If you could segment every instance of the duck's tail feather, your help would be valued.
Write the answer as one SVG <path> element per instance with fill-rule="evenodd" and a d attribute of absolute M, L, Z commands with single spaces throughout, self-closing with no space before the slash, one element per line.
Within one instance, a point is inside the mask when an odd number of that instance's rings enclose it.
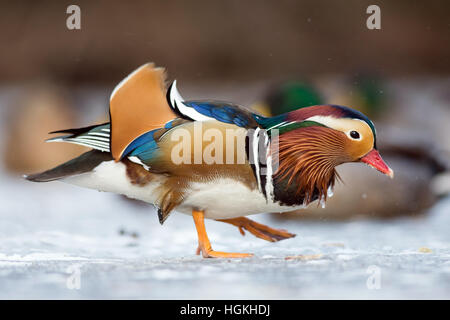
<path fill-rule="evenodd" d="M 96 150 L 91 150 L 77 157 L 54 168 L 40 173 L 28 175 L 24 175 L 24 179 L 35 182 L 47 182 L 61 179 L 67 177 L 84 173 L 91 171 L 101 163 L 105 161 L 111 161 L 112 157 L 110 153 L 103 152 Z"/>
<path fill-rule="evenodd" d="M 52 138 L 45 141 L 49 142 L 67 142 L 81 145 L 101 151 L 110 153 L 110 123 L 105 123 L 103 124 L 90 126 L 88 127 L 73 129 L 62 130 L 50 132 L 51 134 L 56 133 L 63 133 L 68 135 Z"/>

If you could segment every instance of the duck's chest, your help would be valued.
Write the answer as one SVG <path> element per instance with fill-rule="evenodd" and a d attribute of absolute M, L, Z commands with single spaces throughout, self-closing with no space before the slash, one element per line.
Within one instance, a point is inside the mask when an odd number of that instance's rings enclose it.
<path fill-rule="evenodd" d="M 304 207 L 303 205 L 293 206 L 285 206 L 266 198 L 257 188 L 253 189 L 242 183 L 233 179 L 227 178 L 219 178 L 207 183 L 203 182 L 196 182 L 191 184 L 186 198 L 176 210 L 191 215 L 191 209 L 204 210 L 206 218 L 215 219 L 221 219 L 232 218 L 259 213 L 278 212 L 283 212 L 295 210 Z"/>
<path fill-rule="evenodd" d="M 98 190 L 123 194 L 131 198 L 138 199 L 165 208 L 164 198 L 173 201 L 175 211 L 191 215 L 193 209 L 204 210 L 206 218 L 215 219 L 221 219 L 232 218 L 260 213 L 279 212 L 285 212 L 303 208 L 299 199 L 299 204 L 285 205 L 280 201 L 273 201 L 270 197 L 266 198 L 255 183 L 249 183 L 248 179 L 243 179 L 244 174 L 236 174 L 232 177 L 225 177 L 219 174 L 209 174 L 210 178 L 199 181 L 188 180 L 175 177 L 170 178 L 157 174 L 151 174 L 147 183 L 139 184 L 136 174 L 130 174 L 132 166 L 119 162 L 110 161 L 102 163 L 91 172 L 65 179 L 65 181 L 73 184 Z M 171 197 L 165 197 L 168 193 Z M 232 171 L 235 173 L 240 171 Z"/>

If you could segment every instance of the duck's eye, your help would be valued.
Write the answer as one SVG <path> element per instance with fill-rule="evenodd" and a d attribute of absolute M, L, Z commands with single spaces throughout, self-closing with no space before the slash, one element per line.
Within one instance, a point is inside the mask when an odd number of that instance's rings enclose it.
<path fill-rule="evenodd" d="M 354 139 L 358 139 L 360 138 L 360 134 L 356 131 L 351 131 L 350 133 L 350 137 Z"/>

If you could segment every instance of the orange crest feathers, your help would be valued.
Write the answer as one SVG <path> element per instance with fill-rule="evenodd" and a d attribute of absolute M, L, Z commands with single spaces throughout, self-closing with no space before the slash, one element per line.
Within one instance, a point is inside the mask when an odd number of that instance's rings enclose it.
<path fill-rule="evenodd" d="M 117 85 L 113 91 L 110 98 L 111 136 L 111 152 L 115 161 L 119 161 L 128 145 L 135 139 L 141 135 L 151 130 L 162 127 L 165 123 L 176 117 L 167 103 L 165 93 L 165 72 L 163 68 L 158 68 L 152 63 L 147 63 L 134 71 Z"/>
<path fill-rule="evenodd" d="M 278 152 L 279 167 L 274 176 L 280 180 L 287 179 L 287 188 L 293 183 L 297 188 L 296 194 L 304 196 L 305 204 L 309 204 L 313 199 L 316 193 L 320 199 L 326 200 L 328 187 L 334 185 L 335 179 L 339 177 L 335 170 L 335 166 L 343 162 L 342 156 L 343 140 L 342 134 L 328 128 L 320 127 L 309 127 L 291 131 L 279 137 Z"/>

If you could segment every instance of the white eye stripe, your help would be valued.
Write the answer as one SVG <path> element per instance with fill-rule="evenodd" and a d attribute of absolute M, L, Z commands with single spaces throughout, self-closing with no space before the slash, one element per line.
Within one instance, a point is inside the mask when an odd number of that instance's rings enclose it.
<path fill-rule="evenodd" d="M 370 130 L 371 130 L 368 124 L 363 120 L 355 118 L 337 118 L 330 116 L 319 116 L 315 115 L 304 120 L 307 121 L 314 121 L 322 124 L 330 128 L 340 131 L 344 133 L 353 141 L 360 141 L 364 139 L 369 135 L 371 135 Z M 359 135 L 359 138 L 354 138 L 350 135 L 352 131 L 356 131 Z M 359 122 L 362 126 L 357 126 Z M 353 122 L 353 121 L 357 120 L 357 123 Z"/>
<path fill-rule="evenodd" d="M 316 116 L 312 116 L 304 120 L 305 121 L 312 121 L 317 122 L 326 126 L 334 129 L 339 125 L 339 121 L 338 119 L 331 116 L 322 116 L 314 115 Z"/>

